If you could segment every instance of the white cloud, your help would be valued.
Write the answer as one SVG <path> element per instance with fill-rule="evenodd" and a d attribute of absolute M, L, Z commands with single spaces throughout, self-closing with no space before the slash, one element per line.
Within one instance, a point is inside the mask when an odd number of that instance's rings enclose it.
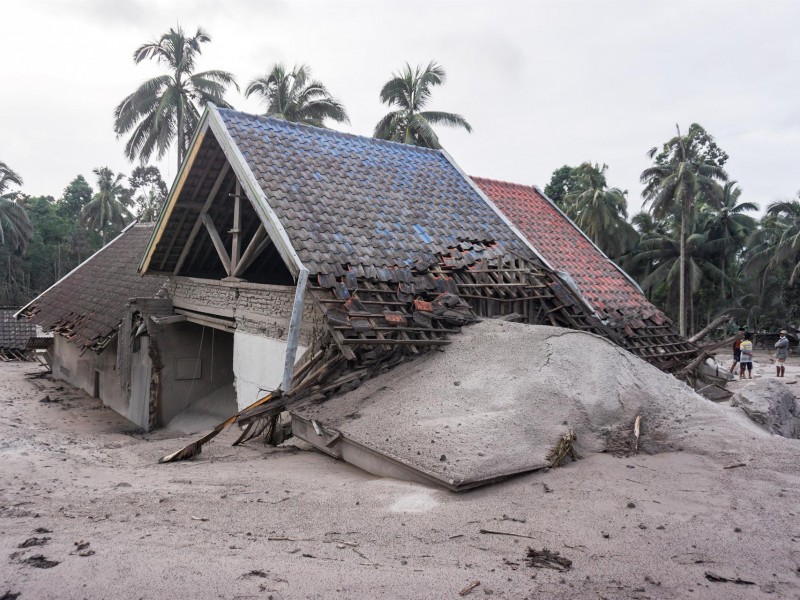
<path fill-rule="evenodd" d="M 347 107 L 352 121 L 348 131 L 368 136 L 385 109 L 378 102 L 378 89 L 403 64 L 439 60 L 447 69 L 449 81 L 437 90 L 431 107 L 463 113 L 476 129 L 473 134 L 441 129 L 443 144 L 468 173 L 544 186 L 555 168 L 588 160 L 609 164 L 609 183 L 630 190 L 631 213 L 640 208 L 638 174 L 649 164 L 644 152 L 672 136 L 676 124 L 702 123 L 730 155 L 729 171 L 750 198 L 765 203 L 794 194 L 800 187 L 795 163 L 800 149 L 799 83 L 800 43 L 796 31 L 800 8 L 795 2 L 612 2 L 455 2 L 442 0 L 422 2 L 356 1 L 322 2 L 239 0 L 178 1 L 136 0 L 29 0 L 3 3 L 4 32 L 0 39 L 5 85 L 0 100 L 0 158 L 21 173 L 28 193 L 58 195 L 73 177 L 103 164 L 128 173 L 132 168 L 112 130 L 112 112 L 117 103 L 146 78 L 158 72 L 156 64 L 133 65 L 132 50 L 178 23 L 188 30 L 202 25 L 214 39 L 205 46 L 200 68 L 221 68 L 234 72 L 242 86 L 274 62 L 305 63 Z M 258 102 L 233 91 L 229 98 L 238 109 L 258 112 Z M 174 154 L 161 164 L 167 180 L 176 174 Z"/>

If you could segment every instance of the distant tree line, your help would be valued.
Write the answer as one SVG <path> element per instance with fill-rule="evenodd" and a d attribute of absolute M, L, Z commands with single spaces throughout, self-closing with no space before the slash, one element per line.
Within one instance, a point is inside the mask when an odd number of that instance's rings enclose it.
<path fill-rule="evenodd" d="M 729 157 L 702 126 L 693 123 L 685 134 L 678 130 L 673 138 L 648 152 L 653 164 L 641 174 L 644 210 L 628 220 L 627 191 L 609 187 L 605 177 L 607 166 L 588 163 L 574 166 L 565 165 L 555 170 L 544 191 L 601 249 L 637 280 L 650 300 L 674 317 L 683 335 L 690 335 L 722 313 L 731 313 L 739 324 L 755 328 L 783 328 L 800 322 L 800 197 L 771 203 L 760 221 L 749 214 L 759 210 L 759 204 L 742 199 L 742 191 L 724 169 Z"/>
<path fill-rule="evenodd" d="M 588 162 L 575 166 L 565 165 L 556 170 L 544 191 L 602 250 L 635 277 L 650 300 L 675 318 L 682 333 L 689 335 L 722 312 L 732 311 L 740 322 L 756 327 L 783 326 L 800 321 L 800 197 L 771 203 L 760 221 L 749 215 L 760 208 L 755 203 L 741 200 L 742 192 L 724 169 L 729 157 L 700 125 L 695 124 L 649 152 L 652 165 L 642 173 L 644 211 L 629 217 L 627 191 L 608 185 L 607 165 Z M 240 89 L 232 72 L 196 69 L 203 47 L 212 37 L 200 27 L 190 37 L 178 26 L 134 51 L 134 63 L 152 60 L 164 68 L 164 73 L 144 82 L 114 109 L 114 129 L 119 137 L 126 137 L 125 155 L 140 164 L 128 177 L 104 167 L 93 169 L 94 188 L 79 174 L 57 199 L 50 196 L 30 197 L 20 191 L 22 177 L 0 161 L 0 304 L 17 305 L 32 298 L 116 235 L 131 219 L 156 220 L 168 193 L 157 167 L 146 165 L 152 159 L 161 160 L 173 146 L 181 167 L 206 104 L 231 107 L 224 97 L 229 88 Z M 428 109 L 434 88 L 446 82 L 444 67 L 432 61 L 426 65 L 405 65 L 380 89 L 378 97 L 390 110 L 374 127 L 373 137 L 431 148 L 442 148 L 434 127 L 442 125 L 473 131 L 469 122 L 459 114 Z M 320 127 L 350 121 L 346 109 L 305 64 L 289 68 L 277 62 L 245 85 L 244 96 L 261 98 L 268 116 Z"/>

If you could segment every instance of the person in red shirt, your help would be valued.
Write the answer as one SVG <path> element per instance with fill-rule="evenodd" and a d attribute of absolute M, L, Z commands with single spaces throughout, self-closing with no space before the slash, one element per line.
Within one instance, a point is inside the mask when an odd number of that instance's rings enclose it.
<path fill-rule="evenodd" d="M 741 358 L 741 353 L 740 348 L 742 340 L 743 340 L 745 331 L 744 328 L 740 327 L 734 340 L 733 345 L 733 363 L 730 368 L 730 373 L 733 374 L 736 367 L 739 363 Z"/>

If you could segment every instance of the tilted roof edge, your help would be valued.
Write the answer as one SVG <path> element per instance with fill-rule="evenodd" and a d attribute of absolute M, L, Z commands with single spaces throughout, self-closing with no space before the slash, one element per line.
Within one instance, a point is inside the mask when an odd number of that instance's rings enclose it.
<path fill-rule="evenodd" d="M 135 220 L 127 226 L 112 240 L 107 244 L 92 254 L 86 259 L 53 284 L 20 309 L 13 315 L 15 319 L 19 319 L 22 312 L 35 303 L 46 294 L 71 276 L 77 271 L 90 262 L 98 255 L 120 239 L 128 230 L 136 225 L 139 220 Z"/>
<path fill-rule="evenodd" d="M 644 295 L 643 291 L 637 282 L 623 269 L 614 261 L 607 256 L 587 234 L 569 217 L 564 212 L 559 206 L 536 185 L 530 185 L 483 177 L 474 176 L 474 179 L 510 186 L 533 189 L 553 207 L 565 220 L 571 224 L 573 228 L 595 248 L 603 257 L 633 285 L 638 292 Z"/>

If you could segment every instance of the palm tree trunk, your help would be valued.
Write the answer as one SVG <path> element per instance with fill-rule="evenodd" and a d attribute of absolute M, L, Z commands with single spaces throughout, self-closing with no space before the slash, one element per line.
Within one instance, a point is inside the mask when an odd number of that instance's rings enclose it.
<path fill-rule="evenodd" d="M 686 228 L 686 208 L 684 207 L 681 212 L 680 249 L 679 267 L 680 272 L 679 293 L 679 332 L 682 337 L 686 337 L 686 246 L 686 238 L 685 234 Z"/>
<path fill-rule="evenodd" d="M 183 111 L 182 98 L 178 101 L 177 112 L 177 125 L 178 129 L 177 136 L 178 145 L 177 157 L 178 163 L 177 168 L 179 172 L 183 162 L 185 149 L 184 146 L 184 133 L 183 124 L 184 118 Z"/>
<path fill-rule="evenodd" d="M 720 289 L 721 287 L 721 299 L 724 305 L 725 295 L 725 279 L 724 281 L 725 273 L 725 264 L 726 264 L 724 251 L 723 253 L 722 258 L 721 268 L 722 274 L 722 279 Z"/>

